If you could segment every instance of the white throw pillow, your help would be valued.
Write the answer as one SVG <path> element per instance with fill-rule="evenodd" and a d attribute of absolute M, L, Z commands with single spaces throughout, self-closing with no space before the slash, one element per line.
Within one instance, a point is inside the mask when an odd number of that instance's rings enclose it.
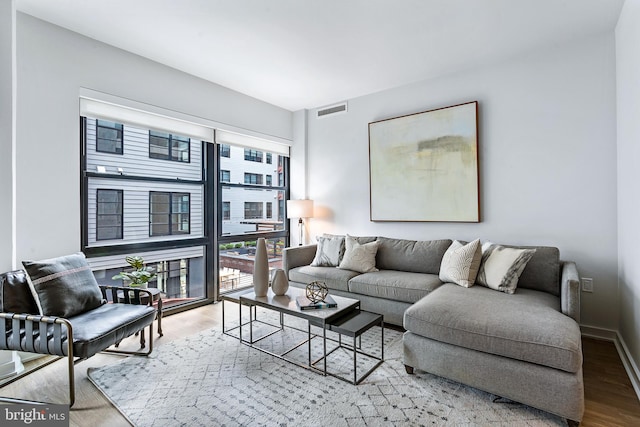
<path fill-rule="evenodd" d="M 509 248 L 494 244 L 490 242 L 485 242 L 482 246 L 482 263 L 476 281 L 479 284 L 509 294 L 514 294 L 517 286 L 520 275 L 535 252 L 535 249 L 523 249 Z"/>
<path fill-rule="evenodd" d="M 379 271 L 376 267 L 376 256 L 379 242 L 375 241 L 360 245 L 354 237 L 347 235 L 345 241 L 345 252 L 342 260 L 337 268 L 350 270 L 362 273 Z"/>
<path fill-rule="evenodd" d="M 341 236 L 334 236 L 330 237 L 324 236 L 319 236 L 317 239 L 317 248 L 315 257 L 310 265 L 313 266 L 325 266 L 336 267 L 339 265 L 345 250 L 345 239 Z"/>
<path fill-rule="evenodd" d="M 476 280 L 482 257 L 480 241 L 481 240 L 477 239 L 465 245 L 456 239 L 447 250 L 444 255 L 441 264 L 439 275 L 440 280 L 444 282 L 451 282 L 467 288 L 473 286 Z"/>

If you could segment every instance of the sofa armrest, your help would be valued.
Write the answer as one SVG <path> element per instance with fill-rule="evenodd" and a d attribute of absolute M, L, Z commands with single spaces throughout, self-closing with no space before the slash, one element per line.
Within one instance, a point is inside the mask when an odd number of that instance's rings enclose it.
<path fill-rule="evenodd" d="M 294 268 L 311 264 L 316 254 L 317 244 L 310 244 L 312 245 L 298 246 L 285 248 L 283 251 L 283 269 L 287 277 L 290 270 Z"/>
<path fill-rule="evenodd" d="M 578 324 L 580 321 L 580 283 L 576 263 L 569 261 L 562 262 L 561 283 L 561 309 L 562 313 L 574 319 Z"/>

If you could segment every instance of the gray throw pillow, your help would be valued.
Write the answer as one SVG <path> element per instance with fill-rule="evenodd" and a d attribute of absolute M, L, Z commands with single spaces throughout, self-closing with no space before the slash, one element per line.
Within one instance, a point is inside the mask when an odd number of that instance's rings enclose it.
<path fill-rule="evenodd" d="M 340 263 L 345 251 L 345 240 L 343 236 L 321 236 L 317 238 L 317 248 L 315 257 L 310 265 L 313 266 L 322 266 L 337 267 Z"/>
<path fill-rule="evenodd" d="M 99 286 L 83 253 L 79 252 L 71 255 L 39 261 L 23 261 L 22 263 L 28 275 L 28 282 L 41 315 L 64 317 L 70 317 L 96 308 L 104 303 Z"/>

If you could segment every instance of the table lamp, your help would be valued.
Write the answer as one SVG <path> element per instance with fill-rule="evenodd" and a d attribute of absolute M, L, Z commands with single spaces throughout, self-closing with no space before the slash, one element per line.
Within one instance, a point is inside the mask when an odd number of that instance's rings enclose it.
<path fill-rule="evenodd" d="M 299 246 L 301 246 L 303 241 L 303 218 L 312 218 L 314 213 L 313 200 L 304 199 L 306 200 L 287 200 L 287 218 L 298 218 L 299 236 Z"/>

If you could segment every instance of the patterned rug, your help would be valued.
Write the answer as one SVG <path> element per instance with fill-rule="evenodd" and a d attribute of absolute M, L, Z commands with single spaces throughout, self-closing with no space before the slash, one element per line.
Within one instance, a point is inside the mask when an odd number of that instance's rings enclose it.
<path fill-rule="evenodd" d="M 148 357 L 131 357 L 109 366 L 90 370 L 89 378 L 134 426 L 277 426 L 281 427 L 310 426 L 565 426 L 565 421 L 556 416 L 516 403 L 493 403 L 496 396 L 420 371 L 413 375 L 406 374 L 402 360 L 402 335 L 396 330 L 384 329 L 384 362 L 357 386 L 330 376 L 326 377 L 241 344 L 238 339 L 213 329 L 161 345 Z M 257 343 L 270 351 L 280 351 L 305 340 L 306 333 L 288 328 Z M 353 377 L 353 353 L 339 348 L 327 358 L 329 372 L 349 378 Z M 381 339 L 380 328 L 375 327 L 363 335 L 361 345 L 364 352 L 379 354 Z M 287 354 L 294 360 L 304 364 L 308 359 L 306 344 Z M 376 359 L 358 355 L 358 376 L 374 364 Z M 313 358 L 318 357 L 323 342 L 316 337 L 312 342 Z M 254 337 L 265 335 L 275 327 L 264 325 L 254 329 Z M 286 325 L 302 326 L 294 319 L 286 317 Z M 248 337 L 248 329 L 243 329 L 243 337 Z M 330 349 L 338 345 L 330 342 Z"/>

